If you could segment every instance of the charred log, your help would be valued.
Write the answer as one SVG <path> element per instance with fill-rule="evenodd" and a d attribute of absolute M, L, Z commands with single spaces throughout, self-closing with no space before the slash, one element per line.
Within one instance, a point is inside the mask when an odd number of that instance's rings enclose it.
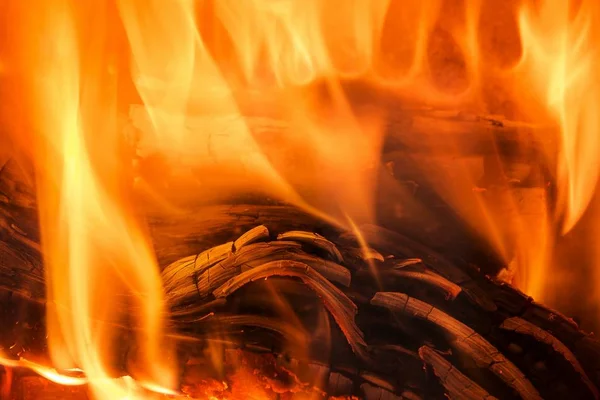
<path fill-rule="evenodd" d="M 379 272 L 409 272 L 416 267 L 430 279 L 415 279 L 410 273 L 385 282 L 387 291 L 413 287 L 416 298 L 401 294 L 377 294 L 371 302 L 370 297 L 380 289 L 364 275 L 370 261 L 345 256 L 349 236 L 332 234 L 327 239 L 338 249 L 344 261 L 340 264 L 333 262 L 334 254 L 300 238 L 297 242 L 276 240 L 262 233 L 250 244 L 233 246 L 239 235 L 222 244 L 172 262 L 163 272 L 165 283 L 188 294 L 170 297 L 173 325 L 179 332 L 195 339 L 188 354 L 203 354 L 203 348 L 214 342 L 215 334 L 229 338 L 219 342 L 227 354 L 227 348 L 264 355 L 280 354 L 277 360 L 296 374 L 294 386 L 316 379 L 298 371 L 321 369 L 320 387 L 324 393 L 371 398 L 416 398 L 446 394 L 454 397 L 461 387 L 475 398 L 559 398 L 570 391 L 584 398 L 596 398 L 597 377 L 593 364 L 586 363 L 578 347 L 582 342 L 599 344 L 582 332 L 560 340 L 536 325 L 545 310 L 507 285 L 502 285 L 483 277 L 472 277 L 466 273 L 453 275 L 456 266 L 450 267 L 419 247 L 409 255 L 418 257 L 405 262 L 388 258 L 374 264 Z M 555 368 L 558 381 L 552 390 L 547 390 L 520 349 L 526 348 L 531 337 L 553 350 L 564 362 L 554 364 L 552 351 L 546 354 L 548 367 Z M 196 276 L 222 264 L 235 272 L 204 295 L 198 289 Z M 270 296 L 275 294 L 282 297 L 296 316 L 282 319 Z M 544 320 L 542 325 L 554 332 L 560 332 L 563 325 L 576 330 L 571 322 L 553 316 Z M 474 301 L 463 293 L 478 284 L 487 301 Z M 497 293 L 510 293 L 519 305 L 516 313 L 505 306 L 506 296 L 496 297 Z M 314 317 L 321 314 L 320 310 L 329 310 L 330 324 L 317 323 Z M 350 274 L 349 278 L 339 279 L 337 274 L 328 272 L 331 264 Z M 374 249 L 386 257 L 394 253 L 374 240 Z M 447 358 L 424 346 L 455 350 Z M 393 318 L 373 307 L 370 303 L 394 310 Z M 195 389 L 188 376 L 187 390 L 200 390 L 205 381 Z M 277 224 L 267 224 L 270 233 L 277 235 Z M 487 320 L 488 324 L 472 323 L 474 315 L 478 321 Z M 440 279 L 445 266 L 451 273 Z M 327 327 L 318 333 L 314 324 Z M 322 267 L 310 267 L 306 260 Z M 479 373 L 481 366 L 491 373 Z M 253 232 L 267 232 L 263 227 Z M 212 379 L 223 379 L 217 374 Z"/>

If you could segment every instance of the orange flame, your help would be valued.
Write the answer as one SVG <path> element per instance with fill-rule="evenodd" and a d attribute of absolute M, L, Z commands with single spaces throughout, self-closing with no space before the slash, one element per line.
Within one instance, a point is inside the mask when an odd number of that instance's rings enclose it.
<path fill-rule="evenodd" d="M 169 195 L 185 197 L 197 191 L 196 203 L 256 190 L 296 204 L 334 223 L 356 230 L 355 224 L 375 220 L 374 200 L 386 119 L 383 110 L 351 103 L 343 83 L 356 79 L 399 96 L 443 107 L 473 107 L 480 111 L 510 112 L 505 103 L 517 104 L 518 117 L 556 128 L 533 130 L 557 184 L 556 212 L 547 210 L 548 191 L 543 188 L 513 190 L 507 179 L 487 189 L 478 188 L 485 162 L 503 169 L 501 156 L 477 157 L 465 153 L 466 144 L 452 124 L 417 117 L 412 121 L 416 131 L 427 132 L 433 125 L 443 134 L 433 139 L 454 154 L 425 154 L 420 167 L 441 196 L 511 266 L 517 266 L 518 285 L 539 300 L 547 298 L 551 253 L 560 236 L 573 230 L 593 202 L 599 173 L 600 122 L 594 108 L 600 100 L 597 49 L 600 6 L 593 0 L 558 0 L 487 2 L 481 1 L 293 0 L 201 1 L 117 0 L 86 5 L 73 0 L 58 0 L 41 3 L 32 14 L 27 5 L 19 5 L 26 23 L 21 35 L 24 79 L 34 123 L 34 156 L 38 173 L 42 235 L 48 291 L 48 331 L 52 361 L 58 369 L 81 367 L 97 398 L 113 399 L 131 396 L 133 386 L 168 391 L 176 386 L 173 353 L 165 339 L 165 305 L 159 272 L 149 239 L 131 203 L 132 155 L 126 151 L 134 146 L 138 156 L 161 154 L 168 163 L 153 176 L 135 181 L 152 194 L 155 184 L 170 185 Z M 114 379 L 119 330 L 114 327 L 135 321 L 139 354 L 126 365 L 136 380 Z M 128 110 L 135 138 L 124 137 L 117 113 Z M 515 129 L 530 130 L 531 124 L 515 124 Z"/>
<path fill-rule="evenodd" d="M 523 44 L 523 57 L 519 67 L 526 71 L 531 86 L 545 103 L 551 115 L 560 125 L 560 144 L 558 148 L 558 164 L 557 175 L 559 195 L 558 205 L 565 218 L 561 224 L 563 233 L 570 231 L 581 217 L 592 199 L 600 170 L 598 164 L 598 154 L 600 150 L 600 118 L 595 108 L 600 98 L 600 81 L 598 77 L 599 51 L 595 44 L 600 36 L 596 24 L 600 15 L 600 7 L 594 1 L 585 1 L 573 11 L 574 3 L 567 0 L 551 0 L 543 2 L 537 10 L 530 7 L 524 7 L 519 16 L 519 22 Z"/>
<path fill-rule="evenodd" d="M 556 215 L 550 216 L 551 223 L 563 234 L 570 232 L 581 219 L 595 196 L 600 167 L 598 155 L 600 151 L 600 117 L 594 108 L 600 99 L 599 50 L 597 44 L 600 34 L 596 27 L 600 17 L 600 6 L 593 1 L 546 0 L 536 6 L 526 4 L 521 8 L 518 19 L 523 51 L 522 58 L 514 70 L 520 86 L 529 88 L 531 95 L 523 97 L 528 103 L 521 102 L 519 107 L 541 121 L 556 121 L 559 133 L 554 143 L 548 138 L 540 138 L 540 142 L 549 144 L 546 149 L 548 158 L 556 165 L 555 174 L 557 186 Z M 547 256 L 545 262 L 529 265 L 530 273 L 525 288 L 526 292 L 540 300 L 551 299 L 549 290 L 558 288 L 552 278 L 554 274 L 559 275 L 560 270 L 551 272 Z M 548 228 L 546 243 L 548 247 L 540 247 L 538 251 L 550 253 L 549 246 L 555 241 L 553 232 Z"/>
<path fill-rule="evenodd" d="M 35 154 L 38 168 L 42 239 L 46 264 L 48 307 L 47 329 L 52 363 L 62 369 L 77 367 L 84 370 L 91 389 L 98 398 L 120 399 L 131 395 L 131 385 L 121 379 L 113 379 L 110 370 L 116 351 L 115 344 L 119 333 L 111 322 L 134 319 L 134 314 L 126 312 L 129 307 L 136 307 L 138 323 L 142 333 L 138 335 L 139 359 L 132 368 L 139 379 L 166 387 L 174 387 L 174 372 L 168 364 L 170 354 L 163 337 L 163 293 L 158 269 L 150 246 L 126 201 L 122 185 L 127 172 L 120 153 L 122 140 L 116 125 L 114 82 L 116 73 L 106 63 L 111 54 L 104 53 L 104 46 L 110 43 L 108 10 L 102 6 L 92 7 L 97 22 L 84 29 L 76 26 L 87 10 L 77 9 L 65 0 L 46 4 L 38 10 L 35 30 L 43 39 L 39 43 L 37 35 L 29 35 L 27 46 L 36 62 L 29 78 L 36 88 L 33 101 L 39 135 L 35 137 Z M 93 39 L 86 44 L 86 52 L 82 53 L 83 39 Z M 130 305 L 121 300 L 125 293 L 129 294 Z M 40 374 L 46 370 L 35 368 Z"/>
<path fill-rule="evenodd" d="M 59 373 L 56 369 L 48 367 L 26 359 L 22 358 L 18 360 L 11 360 L 0 353 L 0 364 L 7 367 L 14 368 L 26 368 L 31 370 L 51 381 L 62 385 L 73 386 L 83 385 L 87 383 L 87 379 L 82 377 L 70 376 Z"/>

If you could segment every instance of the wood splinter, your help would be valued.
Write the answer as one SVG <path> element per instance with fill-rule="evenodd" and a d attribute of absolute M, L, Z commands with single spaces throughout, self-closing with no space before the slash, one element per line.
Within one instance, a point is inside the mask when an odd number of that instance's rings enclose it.
<path fill-rule="evenodd" d="M 324 237 L 316 233 L 303 231 L 288 231 L 277 236 L 277 240 L 291 240 L 313 245 L 322 250 L 326 251 L 332 258 L 334 260 L 339 263 L 343 263 L 344 260 L 342 255 L 334 243 L 333 243 Z"/>
<path fill-rule="evenodd" d="M 274 276 L 295 277 L 300 279 L 318 295 L 346 337 L 355 354 L 362 358 L 367 358 L 366 345 L 362 333 L 356 324 L 354 319 L 357 312 L 357 307 L 344 293 L 307 264 L 295 261 L 285 260 L 272 261 L 244 272 L 228 281 L 212 293 L 217 298 L 226 297 L 248 283 Z"/>
<path fill-rule="evenodd" d="M 239 250 L 243 247 L 260 241 L 267 240 L 270 235 L 268 228 L 264 225 L 260 225 L 256 227 L 249 230 L 239 237 L 233 244 L 233 250 L 234 252 Z"/>
<path fill-rule="evenodd" d="M 429 271 L 422 272 L 401 270 L 390 272 L 391 276 L 414 280 L 418 281 L 435 288 L 444 293 L 447 300 L 454 300 L 462 291 L 461 287 L 454 283 L 433 272 Z"/>

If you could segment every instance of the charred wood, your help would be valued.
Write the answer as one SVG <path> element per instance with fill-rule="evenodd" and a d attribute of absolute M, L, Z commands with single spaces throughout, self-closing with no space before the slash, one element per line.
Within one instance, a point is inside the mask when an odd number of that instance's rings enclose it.
<path fill-rule="evenodd" d="M 492 345 L 470 328 L 440 310 L 429 304 L 401 293 L 386 293 L 382 292 L 376 294 L 372 300 L 372 304 L 390 309 L 391 311 L 426 320 L 443 330 L 448 335 L 451 347 L 460 354 L 473 359 L 476 365 L 487 368 L 508 385 L 515 389 L 523 399 L 541 399 L 540 395 L 521 371 L 505 357 Z"/>
<path fill-rule="evenodd" d="M 488 393 L 482 388 L 462 373 L 439 353 L 430 347 L 424 346 L 419 349 L 419 355 L 426 364 L 433 369 L 433 373 L 438 377 L 444 386 L 450 399 L 489 400 L 497 399 Z"/>
<path fill-rule="evenodd" d="M 189 295 L 170 297 L 172 325 L 180 332 L 195 339 L 184 346 L 201 355 L 209 345 L 214 349 L 215 336 L 224 336 L 218 341 L 225 354 L 231 354 L 228 349 L 264 355 L 282 354 L 276 359 L 297 376 L 292 380 L 302 387 L 308 382 L 317 382 L 323 393 L 364 398 L 436 398 L 444 393 L 450 397 L 463 385 L 466 393 L 488 397 L 557 398 L 545 389 L 523 358 L 527 342 L 520 339 L 534 338 L 561 356 L 564 364 L 546 364 L 563 374 L 558 379 L 568 387 L 576 384 L 568 378 L 574 374 L 588 387 L 588 398 L 595 398 L 596 375 L 593 364 L 584 362 L 578 345 L 585 340 L 593 348 L 600 348 L 569 321 L 536 304 L 507 285 L 484 279 L 473 278 L 467 273 L 451 274 L 460 267 L 426 253 L 422 246 L 407 254 L 414 258 L 405 260 L 393 241 L 372 241 L 373 249 L 382 254 L 401 257 L 377 262 L 375 266 L 382 274 L 389 272 L 399 274 L 396 281 L 386 281 L 387 290 L 413 286 L 429 289 L 418 292 L 424 300 L 397 293 L 376 295 L 373 302 L 395 311 L 396 318 L 390 319 L 368 303 L 373 290 L 359 274 L 369 269 L 369 260 L 343 258 L 341 265 L 331 261 L 332 253 L 299 239 L 273 240 L 265 232 L 284 232 L 274 221 L 248 234 L 236 233 L 223 238 L 224 244 L 201 249 L 193 248 L 197 253 L 183 257 L 163 270 L 163 278 L 173 291 L 178 288 Z M 236 272 L 202 296 L 195 285 L 194 276 L 222 266 Z M 460 320 L 470 313 L 491 313 L 490 325 L 485 330 L 476 330 Z M 460 301 L 463 293 L 476 283 L 497 308 L 482 307 L 485 301 Z M 297 323 L 289 324 L 290 317 L 273 314 L 273 294 L 281 297 L 293 312 Z M 319 309 L 327 309 L 331 314 L 332 326 L 308 335 L 314 329 Z M 348 237 L 331 231 L 327 238 L 343 254 L 347 254 Z M 450 347 L 456 353 L 447 358 L 427 348 L 432 342 L 439 348 Z M 206 389 L 206 379 L 194 387 L 189 371 L 184 386 L 191 392 Z M 293 347 L 310 349 L 305 353 L 293 353 L 302 358 L 290 363 L 289 352 Z M 434 281 L 415 279 L 409 272 L 434 276 Z M 243 236 L 256 238 L 249 244 L 233 246 Z M 345 335 L 355 352 L 348 351 L 339 339 Z M 491 371 L 491 376 L 479 374 L 472 368 L 481 368 Z M 434 372 L 429 374 L 421 368 L 419 358 Z M 290 385 L 288 378 L 282 382 L 270 381 L 269 385 Z M 230 378 L 219 376 L 217 372 L 211 379 L 221 382 Z M 446 267 L 451 272 L 445 276 L 435 275 Z M 408 253 L 407 241 L 402 240 L 399 247 Z M 560 331 L 568 328 L 578 333 L 570 336 Z M 329 267 L 346 273 L 342 274 L 327 272 Z M 328 342 L 327 351 L 320 350 L 324 342 Z M 514 391 L 498 388 L 502 384 Z M 513 310 L 504 304 L 517 305 Z M 551 328 L 540 328 L 538 323 Z M 300 373 L 311 370 L 314 374 Z M 543 334 L 550 331 L 557 335 Z"/>

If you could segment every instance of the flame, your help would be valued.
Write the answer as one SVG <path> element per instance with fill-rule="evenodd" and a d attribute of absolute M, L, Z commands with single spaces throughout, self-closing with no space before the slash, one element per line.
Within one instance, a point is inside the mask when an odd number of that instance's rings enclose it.
<path fill-rule="evenodd" d="M 82 377 L 70 376 L 59 373 L 56 369 L 22 358 L 15 360 L 6 357 L 0 353 L 0 364 L 6 367 L 15 368 L 24 368 L 32 370 L 45 378 L 55 383 L 68 386 L 77 386 L 87 384 L 87 379 Z"/>
<path fill-rule="evenodd" d="M 592 199 L 599 175 L 598 156 L 600 149 L 600 119 L 595 110 L 600 94 L 600 82 L 598 78 L 599 54 L 595 44 L 599 36 L 595 23 L 600 15 L 600 8 L 595 2 L 585 1 L 574 10 L 573 2 L 565 0 L 543 1 L 539 8 L 524 7 L 519 15 L 519 23 L 523 45 L 523 56 L 520 66 L 531 80 L 532 87 L 545 103 L 549 114 L 559 122 L 560 130 L 557 173 L 559 197 L 558 202 L 559 210 L 564 216 L 561 227 L 563 233 L 570 231 L 581 217 Z"/>
<path fill-rule="evenodd" d="M 101 6 L 92 7 L 96 20 L 88 29 L 77 28 L 77 22 L 91 10 L 79 10 L 67 1 L 50 2 L 39 9 L 35 32 L 46 38 L 39 42 L 36 34 L 28 36 L 27 48 L 32 50 L 34 61 L 29 78 L 36 88 L 32 109 L 36 112 L 37 134 L 35 138 L 43 249 L 45 258 L 48 305 L 47 314 L 48 339 L 52 362 L 61 369 L 77 367 L 84 370 L 91 389 L 97 398 L 131 398 L 131 384 L 116 378 L 111 369 L 118 349 L 115 345 L 119 332 L 112 326 L 115 321 L 131 320 L 141 327 L 137 340 L 140 355 L 132 367 L 138 378 L 168 388 L 174 386 L 174 372 L 168 364 L 169 350 L 163 339 L 163 293 L 158 269 L 151 247 L 128 204 L 124 189 L 128 174 L 121 153 L 122 139 L 117 128 L 115 108 L 115 72 L 111 68 L 110 54 L 103 52 L 110 41 L 107 30 L 110 19 L 109 10 Z M 86 53 L 81 50 L 86 38 L 92 40 L 86 44 Z M 129 294 L 129 303 L 122 301 L 123 294 Z M 33 368 L 46 377 L 45 369 Z"/>
<path fill-rule="evenodd" d="M 596 26 L 600 16 L 600 7 L 593 1 L 546 0 L 537 5 L 524 4 L 519 11 L 518 20 L 523 51 L 522 57 L 514 71 L 523 88 L 526 81 L 531 93 L 525 97 L 530 103 L 520 105 L 524 111 L 540 120 L 555 122 L 559 129 L 555 143 L 546 147 L 547 159 L 554 160 L 557 194 L 555 213 L 549 217 L 552 225 L 564 235 L 571 231 L 580 221 L 595 196 L 600 167 L 598 155 L 600 151 L 600 119 L 594 107 L 600 99 L 599 51 L 596 44 L 600 34 Z M 559 288 L 556 281 L 552 279 L 553 275 L 561 276 L 558 266 L 550 264 L 547 256 L 545 261 L 530 265 L 531 273 L 525 287 L 526 292 L 541 300 L 557 298 L 550 293 Z M 548 228 L 546 242 L 549 247 L 556 239 Z M 550 253 L 548 247 L 540 247 L 540 252 Z M 543 142 L 548 143 L 548 138 L 539 138 Z M 590 248 L 596 248 L 595 244 L 589 243 Z"/>
<path fill-rule="evenodd" d="M 514 123 L 519 134 L 529 131 L 542 146 L 543 162 L 549 166 L 557 194 L 554 200 L 543 176 L 534 188 L 514 188 L 502 156 L 493 152 L 485 158 L 468 153 L 469 144 L 450 122 L 418 116 L 412 120 L 414 131 L 425 133 L 434 128 L 441 136 L 431 139 L 448 151 L 415 156 L 425 178 L 479 237 L 491 246 L 515 275 L 515 284 L 540 301 L 549 298 L 553 249 L 564 235 L 574 230 L 594 201 L 598 177 L 599 117 L 594 109 L 599 100 L 597 30 L 600 8 L 593 0 L 558 0 L 490 2 L 481 1 L 297 0 L 198 1 L 120 0 L 82 4 L 74 0 L 54 0 L 37 6 L 34 14 L 26 4 L 14 5 L 25 22 L 19 34 L 18 65 L 26 94 L 24 102 L 34 126 L 32 135 L 16 134 L 26 147 L 32 147 L 38 178 L 40 216 L 48 293 L 48 340 L 54 369 L 81 368 L 95 396 L 102 399 L 139 397 L 142 389 L 171 394 L 177 385 L 174 352 L 166 339 L 164 294 L 151 242 L 132 201 L 132 191 L 162 198 L 163 204 L 204 203 L 241 193 L 257 192 L 293 203 L 330 222 L 357 232 L 361 248 L 368 249 L 357 226 L 376 219 L 375 201 L 387 120 L 397 109 L 384 110 L 348 90 L 347 82 L 359 82 L 409 100 L 451 109 L 470 108 L 482 112 L 509 112 L 512 104 L 519 110 L 513 117 L 536 123 Z M 121 326 L 135 324 L 134 355 L 124 363 L 132 378 L 118 378 Z M 145 175 L 131 165 L 133 158 L 167 160 Z M 54 370 L 24 362 L 0 361 L 3 365 L 26 366 L 55 381 Z M 480 188 L 484 170 L 500 170 L 498 181 Z M 131 124 L 124 128 L 119 117 L 127 112 Z M 5 71 L 15 67 L 2 61 Z"/>
<path fill-rule="evenodd" d="M 373 112 L 360 118 L 352 112 L 337 80 L 342 74 L 354 75 L 369 68 L 377 32 L 380 28 L 387 5 L 386 1 L 369 2 L 356 0 L 351 7 L 342 7 L 349 13 L 335 16 L 329 3 L 313 0 L 306 2 L 254 0 L 240 4 L 234 1 L 215 2 L 213 6 L 198 9 L 193 1 L 179 2 L 165 13 L 163 2 L 119 2 L 119 9 L 133 57 L 133 81 L 144 107 L 131 109 L 134 126 L 143 132 L 139 147 L 146 153 L 157 152 L 177 161 L 180 167 L 201 171 L 205 191 L 216 191 L 222 195 L 256 189 L 256 182 L 267 193 L 289 201 L 342 226 L 344 212 L 367 219 L 371 211 L 370 187 L 383 133 Z M 261 140 L 243 115 L 241 103 L 255 100 L 239 94 L 243 90 L 251 95 L 253 87 L 263 89 L 267 95 L 255 99 L 260 112 L 278 112 L 289 122 L 287 135 L 281 138 L 276 147 Z M 332 111 L 328 116 L 317 115 L 323 101 L 313 89 L 297 89 L 321 79 L 327 79 L 326 90 L 331 97 Z M 301 164 L 290 165 L 289 158 L 281 158 L 280 153 L 304 151 L 305 159 Z M 349 55 L 332 53 L 340 40 L 350 41 Z M 222 30 L 213 37 L 202 31 L 205 25 L 221 23 Z M 219 44 L 232 43 L 231 55 L 219 55 Z M 334 195 L 334 201 L 325 204 L 314 199 L 329 194 Z M 330 23 L 349 31 L 339 39 Z M 330 191 L 331 183 L 343 178 L 348 183 Z M 221 178 L 212 184 L 205 177 L 216 173 Z M 260 104 L 271 98 L 278 104 Z M 361 23 L 363 10 L 370 16 Z M 352 57 L 352 63 L 344 62 L 342 57 Z M 350 71 L 359 59 L 360 68 Z M 357 147 L 364 149 L 359 154 L 352 151 Z M 331 179 L 322 183 L 321 175 Z"/>

